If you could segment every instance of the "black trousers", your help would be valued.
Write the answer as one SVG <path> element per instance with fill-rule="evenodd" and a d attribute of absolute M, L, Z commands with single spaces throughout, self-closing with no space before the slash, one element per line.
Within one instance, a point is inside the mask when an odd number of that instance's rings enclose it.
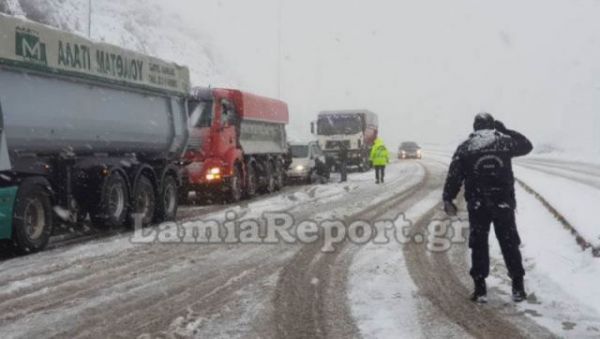
<path fill-rule="evenodd" d="M 384 181 L 385 171 L 385 166 L 374 166 L 375 170 L 376 178 L 377 182 L 382 182 Z"/>
<path fill-rule="evenodd" d="M 510 278 L 522 278 L 525 274 L 522 262 L 522 258 L 519 247 L 521 241 L 517 229 L 515 219 L 514 209 L 509 207 L 503 208 L 496 204 L 481 205 L 477 208 L 469 208 L 470 233 L 469 240 L 469 246 L 471 249 L 472 267 L 470 273 L 474 279 L 485 279 L 489 274 L 489 267 L 490 263 L 489 254 L 489 246 L 488 242 L 490 229 L 490 224 L 493 223 L 496 237 L 500 245 L 503 256 Z"/>

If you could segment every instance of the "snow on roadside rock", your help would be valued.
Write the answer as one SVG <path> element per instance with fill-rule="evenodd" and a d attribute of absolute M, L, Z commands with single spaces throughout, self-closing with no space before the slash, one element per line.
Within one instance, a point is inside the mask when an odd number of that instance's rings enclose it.
<path fill-rule="evenodd" d="M 192 23 L 183 20 L 173 7 L 167 2 L 159 0 L 123 0 L 119 1 L 105 0 L 93 0 L 92 5 L 91 39 L 109 43 L 190 67 L 192 83 L 198 86 L 233 86 L 237 85 L 233 78 L 226 70 L 225 65 L 219 64 L 222 59 L 209 38 Z M 84 36 L 88 35 L 88 0 L 0 0 L 0 10 L 13 15 L 23 17 Z"/>

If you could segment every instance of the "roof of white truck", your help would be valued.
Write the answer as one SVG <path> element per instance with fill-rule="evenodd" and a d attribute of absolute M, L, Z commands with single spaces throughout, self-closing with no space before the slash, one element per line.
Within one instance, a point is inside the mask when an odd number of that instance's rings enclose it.
<path fill-rule="evenodd" d="M 366 121 L 368 125 L 373 126 L 378 126 L 378 115 L 370 110 L 364 109 L 349 109 L 345 110 L 335 110 L 323 111 L 319 112 L 318 116 L 321 117 L 344 116 L 347 115 L 355 115 L 360 114 L 365 116 Z"/>
<path fill-rule="evenodd" d="M 350 114 L 370 114 L 374 115 L 376 114 L 371 111 L 366 109 L 349 109 L 345 110 L 335 110 L 323 111 L 319 112 L 319 115 L 331 115 Z"/>
<path fill-rule="evenodd" d="M 62 31 L 45 25 L 22 19 L 0 14 L 0 64 L 51 73 L 77 77 L 129 86 L 134 86 L 157 91 L 161 91 L 185 95 L 189 93 L 190 83 L 189 70 L 185 67 L 113 45 L 95 42 L 78 35 Z"/>

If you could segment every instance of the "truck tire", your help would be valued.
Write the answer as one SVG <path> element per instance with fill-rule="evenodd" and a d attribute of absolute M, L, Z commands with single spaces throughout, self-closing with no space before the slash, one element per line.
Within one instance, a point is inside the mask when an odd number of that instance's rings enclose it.
<path fill-rule="evenodd" d="M 258 187 L 258 180 L 256 175 L 256 171 L 253 165 L 254 164 L 248 164 L 247 168 L 246 189 L 246 193 L 247 197 L 251 198 L 255 196 L 257 193 Z"/>
<path fill-rule="evenodd" d="M 156 208 L 156 197 L 153 183 L 146 175 L 142 174 L 138 179 L 134 187 L 131 202 L 132 200 L 132 206 L 130 218 L 131 223 L 134 225 L 136 215 L 141 214 L 142 216 L 142 226 L 147 226 L 153 221 Z"/>
<path fill-rule="evenodd" d="M 157 206 L 156 213 L 157 217 L 156 222 L 172 221 L 176 220 L 176 217 L 179 204 L 179 190 L 177 180 L 171 175 L 165 177 L 163 181 Z"/>
<path fill-rule="evenodd" d="M 240 201 L 242 197 L 242 178 L 241 173 L 238 166 L 234 166 L 233 174 L 230 178 L 227 189 L 225 200 L 230 203 L 236 203 Z"/>
<path fill-rule="evenodd" d="M 25 254 L 37 252 L 44 249 L 48 242 L 52 233 L 53 223 L 53 212 L 49 194 L 40 184 L 25 180 L 20 186 L 16 197 L 13 214 L 13 242 L 17 252 Z"/>
<path fill-rule="evenodd" d="M 90 216 L 94 225 L 97 226 L 110 228 L 111 227 L 119 227 L 125 224 L 128 216 L 129 194 L 126 181 L 120 173 L 113 171 L 105 180 L 104 185 L 102 189 L 99 203 L 95 206 L 92 206 L 92 210 Z"/>

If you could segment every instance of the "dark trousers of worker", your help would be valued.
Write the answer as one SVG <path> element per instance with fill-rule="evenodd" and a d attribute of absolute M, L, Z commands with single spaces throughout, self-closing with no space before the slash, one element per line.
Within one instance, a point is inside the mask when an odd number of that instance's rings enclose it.
<path fill-rule="evenodd" d="M 469 246 L 471 249 L 472 267 L 470 273 L 473 279 L 485 279 L 489 274 L 490 267 L 489 250 L 489 239 L 490 225 L 494 223 L 494 230 L 501 249 L 502 253 L 509 275 L 512 279 L 518 278 L 522 278 L 525 274 L 522 262 L 522 258 L 519 247 L 521 242 L 516 226 L 514 209 L 498 207 L 498 204 L 490 204 L 487 206 L 479 206 L 479 208 L 469 208 L 470 233 L 469 240 Z"/>
<path fill-rule="evenodd" d="M 346 182 L 347 180 L 347 163 L 345 162 L 341 162 L 339 165 L 339 169 L 341 178 L 341 182 Z"/>
<path fill-rule="evenodd" d="M 385 171 L 385 166 L 374 166 L 375 169 L 376 179 L 377 182 L 382 182 L 384 181 Z"/>

